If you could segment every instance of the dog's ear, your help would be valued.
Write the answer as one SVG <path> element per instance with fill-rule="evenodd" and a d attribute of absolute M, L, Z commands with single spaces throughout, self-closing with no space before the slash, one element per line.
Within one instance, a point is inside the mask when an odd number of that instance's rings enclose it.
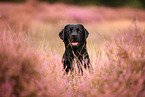
<path fill-rule="evenodd" d="M 70 26 L 68 25 L 67 25 L 63 28 L 65 29 L 61 29 L 63 30 L 59 33 L 59 37 L 64 41 L 65 41 L 65 31 L 67 26 Z"/>
<path fill-rule="evenodd" d="M 89 33 L 82 24 L 78 24 L 82 26 L 84 31 L 84 36 L 86 40 L 88 36 L 89 34 Z"/>
<path fill-rule="evenodd" d="M 84 28 L 85 35 L 85 39 L 89 36 L 89 32 Z"/>
<path fill-rule="evenodd" d="M 64 41 L 64 29 L 61 29 L 63 30 L 59 33 L 59 37 Z"/>

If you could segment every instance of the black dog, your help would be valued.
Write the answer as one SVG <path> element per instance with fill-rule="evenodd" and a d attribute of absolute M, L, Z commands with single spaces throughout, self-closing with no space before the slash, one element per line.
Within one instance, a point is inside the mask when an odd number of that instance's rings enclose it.
<path fill-rule="evenodd" d="M 90 62 L 89 56 L 87 51 L 86 44 L 86 38 L 87 38 L 89 34 L 87 30 L 85 29 L 83 25 L 79 24 L 68 24 L 70 25 L 66 25 L 63 30 L 59 33 L 59 36 L 63 41 L 65 45 L 65 50 L 62 61 L 64 68 L 67 74 L 70 70 L 72 71 L 74 67 L 73 62 L 75 57 L 76 61 L 77 59 L 77 64 L 79 72 L 80 74 L 80 70 L 82 74 L 83 72 L 83 71 L 82 67 L 84 66 L 85 68 L 89 68 L 91 67 Z"/>

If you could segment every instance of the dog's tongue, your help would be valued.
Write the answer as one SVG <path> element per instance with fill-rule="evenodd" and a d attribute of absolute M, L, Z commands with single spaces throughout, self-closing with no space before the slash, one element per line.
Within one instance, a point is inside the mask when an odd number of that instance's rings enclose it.
<path fill-rule="evenodd" d="M 72 45 L 78 45 L 78 42 L 72 42 Z"/>

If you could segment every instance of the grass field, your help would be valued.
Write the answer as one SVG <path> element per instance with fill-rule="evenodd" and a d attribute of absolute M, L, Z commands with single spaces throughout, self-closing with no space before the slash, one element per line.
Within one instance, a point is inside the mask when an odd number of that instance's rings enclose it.
<path fill-rule="evenodd" d="M 114 8 L 105 7 L 99 6 L 81 6 L 81 7 L 73 5 L 56 4 L 38 3 L 37 2 L 33 4 L 23 3 L 18 4 L 12 3 L 0 3 L 0 96 L 3 97 L 144 97 L 145 95 L 145 26 L 145 11 L 140 9 L 133 9 L 124 7 Z M 87 40 L 87 45 L 92 65 L 93 65 L 94 71 L 93 73 L 89 73 L 86 69 L 83 76 L 79 76 L 79 75 L 75 73 L 73 74 L 63 75 L 64 72 L 62 68 L 61 59 L 62 55 L 64 51 L 64 47 L 63 42 L 59 39 L 58 34 L 65 25 L 72 23 L 79 23 L 83 24 L 90 34 Z"/>

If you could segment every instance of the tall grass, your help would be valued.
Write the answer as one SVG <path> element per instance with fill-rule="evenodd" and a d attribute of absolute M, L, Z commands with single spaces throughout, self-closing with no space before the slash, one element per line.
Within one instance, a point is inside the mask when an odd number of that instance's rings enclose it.
<path fill-rule="evenodd" d="M 70 96 L 71 97 L 75 96 L 86 97 L 127 97 L 125 96 L 132 97 L 144 97 L 145 95 L 145 37 L 145 33 L 137 29 L 132 29 L 124 31 L 120 33 L 119 37 L 114 37 L 111 42 L 106 43 L 103 51 L 97 56 L 92 59 L 93 60 L 94 72 L 90 75 L 86 70 L 83 76 L 74 75 L 68 74 L 70 75 L 63 75 L 62 65 L 60 60 L 61 58 L 52 54 L 51 52 L 41 51 L 35 50 L 32 46 L 31 48 L 31 43 L 28 37 L 23 33 L 16 33 L 11 31 L 1 32 L 0 35 L 0 91 L 0 95 L 3 97 L 45 97 L 66 97 Z"/>
<path fill-rule="evenodd" d="M 144 54 L 145 46 L 145 33 L 140 31 L 136 29 L 132 29 L 132 30 L 123 31 L 125 32 L 121 35 L 118 35 L 121 37 L 115 37 L 112 41 L 111 43 L 107 43 L 106 47 L 104 49 L 104 53 L 106 54 L 102 54 L 101 59 L 95 65 L 95 71 L 93 75 L 88 79 L 84 79 L 85 81 L 81 84 L 78 87 L 79 92 L 84 96 L 93 97 L 128 97 L 144 97 L 145 95 L 145 78 L 144 80 L 145 72 L 145 52 Z"/>
<path fill-rule="evenodd" d="M 33 49 L 32 48 L 28 42 L 28 40 L 25 36 L 25 35 L 21 33 L 17 33 L 9 31 L 7 32 L 1 32 L 0 35 L 0 96 L 3 97 L 37 97 L 35 96 L 42 97 L 47 97 L 52 96 L 50 97 L 65 95 L 66 91 L 65 91 L 68 86 L 59 74 L 57 74 L 61 72 L 60 66 L 60 62 L 58 62 L 57 58 L 51 55 L 44 57 L 44 55 L 37 52 Z"/>

